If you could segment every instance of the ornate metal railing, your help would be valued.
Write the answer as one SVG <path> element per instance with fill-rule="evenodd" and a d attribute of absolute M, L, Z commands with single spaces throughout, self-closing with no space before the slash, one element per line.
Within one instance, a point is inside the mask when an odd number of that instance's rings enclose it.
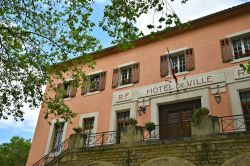
<path fill-rule="evenodd" d="M 158 125 L 156 125 L 154 130 L 150 132 L 148 131 L 147 130 L 145 127 L 142 128 L 143 132 L 142 131 L 143 135 L 143 140 L 160 139 L 159 138 L 160 132 L 159 128 L 160 130 L 160 126 Z"/>
<path fill-rule="evenodd" d="M 69 143 L 69 138 L 66 140 L 58 146 L 51 151 L 45 156 L 34 164 L 32 165 L 35 166 L 44 166 L 56 159 L 56 158 L 68 149 Z"/>
<path fill-rule="evenodd" d="M 234 116 L 229 116 L 219 117 L 219 120 L 220 130 L 222 133 L 233 132 L 245 132 L 250 131 L 250 115 L 232 115 Z"/>
<path fill-rule="evenodd" d="M 110 145 L 115 144 L 119 144 L 120 142 L 120 131 L 118 130 L 116 131 L 103 132 L 97 133 L 91 133 L 84 135 L 85 146 L 83 147 L 87 148 L 99 146 Z"/>
<path fill-rule="evenodd" d="M 142 133 L 144 142 L 146 140 L 160 139 L 163 140 L 163 139 L 165 140 L 180 139 L 186 137 L 191 137 L 191 125 L 190 120 L 186 120 L 188 121 L 179 122 L 175 122 L 158 125 L 155 126 L 155 129 L 150 132 L 145 128 L 144 127 L 142 128 L 143 132 Z"/>

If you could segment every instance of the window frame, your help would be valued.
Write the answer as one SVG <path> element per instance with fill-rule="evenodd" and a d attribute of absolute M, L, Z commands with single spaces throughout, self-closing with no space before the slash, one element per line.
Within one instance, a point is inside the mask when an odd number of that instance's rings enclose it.
<path fill-rule="evenodd" d="M 107 72 L 102 70 L 99 70 L 99 71 L 87 74 L 87 78 L 86 82 L 82 88 L 81 90 L 81 94 L 82 96 L 86 96 L 94 94 L 97 94 L 104 90 L 105 88 Z"/>
<path fill-rule="evenodd" d="M 250 33 L 244 33 L 246 34 L 237 35 L 239 36 L 234 36 L 230 37 L 231 48 L 232 54 L 233 58 L 232 56 L 232 61 L 239 60 L 243 58 L 250 57 L 250 51 L 248 52 L 246 52 L 245 44 L 244 39 L 245 38 L 249 39 L 247 43 L 248 43 L 249 51 L 250 49 Z M 236 56 L 240 56 L 236 58 L 235 52 L 234 49 L 235 49 L 234 45 L 234 41 L 237 41 L 235 40 L 239 40 L 240 45 L 242 53 Z M 238 50 L 238 47 L 237 48 Z"/>
<path fill-rule="evenodd" d="M 54 118 L 51 123 L 53 124 L 51 125 L 49 130 L 49 134 L 47 138 L 46 149 L 45 147 L 44 155 L 46 155 L 51 151 L 53 147 L 52 148 L 53 144 L 53 140 L 55 131 L 56 120 Z M 66 134 L 68 122 L 63 121 L 65 120 L 59 119 L 60 124 L 61 123 L 64 123 L 63 131 L 61 141 L 61 143 L 65 141 Z"/>
<path fill-rule="evenodd" d="M 68 98 L 70 98 L 71 92 L 71 87 L 72 89 L 71 85 L 72 87 L 71 82 L 73 80 L 68 80 L 70 81 L 64 81 L 63 84 L 63 89 L 66 93 L 63 95 L 63 99 Z M 66 86 L 68 87 L 65 87 Z"/>
<path fill-rule="evenodd" d="M 186 66 L 186 62 L 185 53 L 186 50 L 181 50 L 183 51 L 179 51 L 174 53 L 170 53 L 171 58 L 173 65 L 173 66 L 175 70 L 175 74 L 180 74 L 186 72 L 187 72 Z M 167 76 L 171 76 L 171 65 L 169 60 L 167 61 L 168 63 L 168 71 Z M 183 71 L 180 71 L 181 66 L 180 65 L 180 60 L 181 62 L 180 58 L 183 57 L 184 61 L 183 60 L 183 65 L 182 65 L 184 69 Z M 176 66 L 174 65 L 173 58 L 176 58 L 177 60 L 177 70 L 179 71 L 176 71 Z M 168 59 L 169 58 L 168 55 L 166 55 Z"/>
<path fill-rule="evenodd" d="M 89 93 L 99 91 L 100 85 L 101 74 L 102 72 L 98 73 L 90 75 L 89 76 L 89 80 L 88 84 L 89 84 L 87 89 L 87 93 Z M 94 85 L 97 84 L 99 85 L 96 87 L 92 88 L 92 85 Z M 96 81 L 91 79 L 94 79 L 96 76 L 96 79 L 99 79 Z"/>
<path fill-rule="evenodd" d="M 91 117 L 89 117 L 83 118 L 82 123 L 83 132 L 89 134 L 89 133 L 93 133 L 93 132 L 95 125 L 95 117 L 93 116 Z M 91 121 L 91 125 L 89 126 L 87 127 L 89 128 L 84 128 L 86 127 L 85 124 L 86 126 L 86 121 Z"/>
<path fill-rule="evenodd" d="M 54 129 L 52 139 L 51 149 L 54 149 L 58 146 L 63 142 L 63 138 L 65 123 L 63 122 L 59 122 L 61 123 L 60 125 L 62 126 L 59 126 L 59 125 L 55 123 L 54 125 Z M 60 134 L 59 136 L 57 135 Z"/>
<path fill-rule="evenodd" d="M 117 129 L 119 129 L 121 127 L 122 128 L 129 125 L 128 120 L 129 122 L 131 112 L 129 111 L 131 110 L 123 110 L 125 111 L 120 111 L 116 112 L 116 119 Z M 119 115 L 118 117 L 119 114 L 124 115 L 122 114 L 126 115 L 124 117 L 123 115 L 121 119 L 123 120 L 119 120 Z M 123 125 L 118 125 L 121 124 Z"/>
<path fill-rule="evenodd" d="M 92 131 L 93 133 L 97 133 L 98 122 L 99 112 L 90 112 L 92 113 L 82 114 L 80 116 L 79 125 L 82 129 L 84 126 L 83 127 L 84 119 L 94 118 L 94 123 Z"/>
<path fill-rule="evenodd" d="M 119 77 L 118 88 L 119 86 L 123 86 L 127 85 L 132 84 L 132 72 L 133 68 L 132 70 L 133 65 L 132 67 L 133 64 L 130 65 L 122 67 L 119 68 Z M 125 79 L 123 79 L 123 71 L 126 70 L 126 78 L 127 76 L 126 80 L 129 82 L 125 83 L 123 83 L 123 81 L 125 82 Z"/>

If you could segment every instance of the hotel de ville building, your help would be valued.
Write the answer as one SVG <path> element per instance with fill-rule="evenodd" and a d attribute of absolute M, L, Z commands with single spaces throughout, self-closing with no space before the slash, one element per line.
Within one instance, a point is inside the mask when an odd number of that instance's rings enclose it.
<path fill-rule="evenodd" d="M 156 34 L 156 38 L 145 37 L 138 39 L 135 43 L 135 48 L 124 51 L 119 50 L 116 46 L 102 50 L 95 59 L 96 65 L 94 69 L 82 67 L 89 77 L 92 84 L 81 89 L 72 87 L 72 79 L 69 74 L 64 82 L 57 80 L 59 88 L 64 88 L 67 93 L 64 97 L 65 102 L 77 115 L 71 123 L 63 122 L 59 126 L 54 123 L 50 126 L 44 118 L 45 107 L 41 109 L 28 159 L 27 165 L 75 165 L 79 166 L 110 165 L 138 166 L 144 165 L 246 165 L 250 163 L 250 116 L 250 75 L 243 71 L 239 64 L 246 64 L 250 59 L 250 2 L 243 4 L 191 21 L 191 28 L 182 30 L 175 28 L 169 31 L 163 31 Z M 192 118 L 195 110 L 200 110 L 210 110 L 205 114 L 200 114 L 199 124 L 192 124 Z M 152 122 L 156 125 L 150 131 L 144 127 L 146 122 Z M 172 66 L 177 77 L 177 84 L 170 73 Z M 73 128 L 81 126 L 82 132 L 75 134 Z M 131 118 L 138 120 L 136 126 L 131 123 Z M 172 62 L 170 63 L 169 54 Z"/>

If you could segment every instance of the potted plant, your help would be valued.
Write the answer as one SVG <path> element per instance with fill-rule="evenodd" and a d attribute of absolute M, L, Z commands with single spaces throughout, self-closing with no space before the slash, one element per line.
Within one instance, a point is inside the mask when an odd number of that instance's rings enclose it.
<path fill-rule="evenodd" d="M 209 114 L 209 110 L 207 108 L 203 107 L 201 108 L 199 108 L 195 109 L 192 115 L 192 119 L 191 120 L 195 125 L 199 125 L 200 121 L 201 122 L 203 114 L 204 115 L 208 115 Z"/>
<path fill-rule="evenodd" d="M 145 123 L 145 126 L 144 126 L 149 133 L 151 139 L 151 133 L 155 128 L 155 123 L 153 122 L 149 122 Z"/>
<path fill-rule="evenodd" d="M 79 133 L 83 130 L 82 129 L 81 127 L 75 127 L 72 129 L 76 132 L 74 133 Z"/>
<path fill-rule="evenodd" d="M 125 79 L 122 80 L 122 83 L 123 85 L 128 84 L 130 83 L 130 79 L 125 78 Z"/>
<path fill-rule="evenodd" d="M 136 119 L 132 118 L 131 117 L 128 121 L 129 125 L 134 126 L 138 123 Z"/>

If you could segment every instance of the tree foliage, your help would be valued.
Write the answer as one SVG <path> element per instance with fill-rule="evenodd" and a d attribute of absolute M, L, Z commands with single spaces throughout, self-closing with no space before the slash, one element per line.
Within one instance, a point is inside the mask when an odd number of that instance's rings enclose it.
<path fill-rule="evenodd" d="M 15 136 L 11 138 L 10 143 L 4 143 L 0 145 L 0 165 L 3 166 L 18 166 L 25 165 L 28 157 L 29 151 L 31 144 L 31 140 L 26 140 L 23 138 L 16 136 Z"/>
<path fill-rule="evenodd" d="M 64 80 L 64 74 L 69 71 L 75 82 L 77 87 L 84 86 L 87 77 L 82 69 L 78 68 L 78 64 L 82 64 L 92 68 L 95 66 L 91 53 L 98 51 L 101 47 L 100 43 L 91 33 L 95 24 L 90 18 L 92 14 L 94 0 L 10 0 L 1 0 L 0 3 L 0 118 L 7 119 L 12 116 L 17 120 L 23 120 L 23 108 L 24 104 L 29 104 L 30 108 L 37 108 L 42 101 L 44 107 L 46 107 L 44 114 L 45 119 L 55 118 L 69 120 L 76 115 L 74 114 L 62 99 L 58 99 L 47 95 L 43 96 L 42 90 L 42 86 L 47 85 L 47 89 L 51 91 L 56 91 L 56 85 L 53 79 Z M 109 4 L 105 7 L 104 14 L 99 26 L 113 38 L 113 43 L 118 45 L 125 49 L 133 47 L 133 42 L 144 34 L 136 27 L 136 21 L 141 15 L 153 10 L 154 13 L 161 13 L 161 17 L 157 20 L 152 19 L 153 23 L 147 26 L 153 32 L 182 24 L 167 0 L 154 0 L 150 1 L 146 0 L 139 1 L 135 0 L 111 0 Z M 155 28 L 154 21 L 156 21 L 160 24 Z M 182 0 L 183 4 L 187 0 Z"/>
<path fill-rule="evenodd" d="M 139 30 L 136 25 L 138 18 L 144 14 L 151 12 L 153 13 L 152 20 L 152 24 L 146 25 L 151 31 L 153 33 L 162 30 L 167 30 L 174 26 L 182 26 L 186 24 L 182 24 L 179 18 L 171 6 L 168 0 L 140 0 L 142 1 L 134 0 L 111 0 L 111 4 L 106 6 L 104 11 L 104 15 L 99 25 L 105 31 L 107 31 L 110 36 L 114 38 L 112 43 L 122 47 L 120 49 L 127 49 L 133 47 L 133 42 L 140 37 L 144 36 L 143 32 Z M 187 0 L 181 0 L 182 3 L 186 3 Z M 155 17 L 156 15 L 161 16 L 159 17 Z M 169 1 L 175 1 L 171 0 Z"/>
<path fill-rule="evenodd" d="M 246 71 L 249 75 L 250 73 L 250 61 L 246 64 L 242 64 L 240 65 L 244 71 Z"/>

